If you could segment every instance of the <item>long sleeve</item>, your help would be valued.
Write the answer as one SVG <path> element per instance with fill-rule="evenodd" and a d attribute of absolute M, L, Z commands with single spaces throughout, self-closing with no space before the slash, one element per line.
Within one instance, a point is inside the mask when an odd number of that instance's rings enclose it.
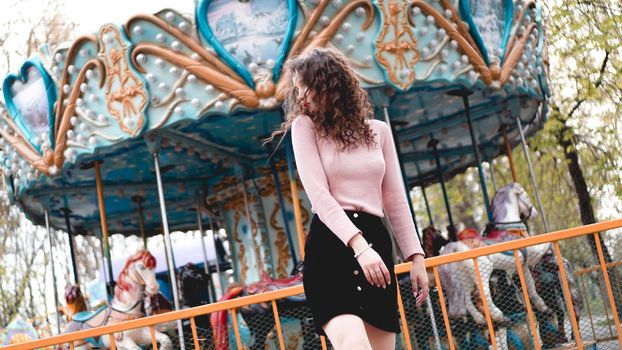
<path fill-rule="evenodd" d="M 315 132 L 312 120 L 308 116 L 302 115 L 297 117 L 292 124 L 291 130 L 293 147 L 297 169 L 305 191 L 311 203 L 313 212 L 317 213 L 321 221 L 347 246 L 349 240 L 360 231 L 352 222 L 348 217 L 343 209 L 330 192 L 327 177 L 321 161 L 317 145 Z"/>
<path fill-rule="evenodd" d="M 382 150 L 384 157 L 386 166 L 382 184 L 382 196 L 383 206 L 387 214 L 388 219 L 404 258 L 408 258 L 414 254 L 418 254 L 425 255 L 417 236 L 415 226 L 407 200 L 396 150 L 390 126 L 383 122 L 382 125 L 383 134 L 382 143 Z"/>

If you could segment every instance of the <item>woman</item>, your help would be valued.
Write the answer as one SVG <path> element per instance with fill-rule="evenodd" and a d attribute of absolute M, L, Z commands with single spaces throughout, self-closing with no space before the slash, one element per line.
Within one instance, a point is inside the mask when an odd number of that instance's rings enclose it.
<path fill-rule="evenodd" d="M 373 119 L 373 110 L 351 67 L 340 53 L 326 49 L 315 49 L 305 55 L 289 60 L 286 64 L 286 73 L 293 79 L 285 104 L 287 119 L 268 140 L 291 129 L 296 163 L 300 178 L 311 203 L 314 214 L 306 242 L 303 281 L 308 304 L 313 315 L 315 330 L 322 335 L 327 335 L 335 349 L 394 349 L 396 334 L 400 329 L 391 240 L 382 220 L 384 207 L 402 253 L 405 259 L 413 262 L 410 276 L 418 307 L 428 296 L 428 280 L 423 261 L 424 253 L 418 240 L 405 193 L 390 128 L 386 123 Z"/>

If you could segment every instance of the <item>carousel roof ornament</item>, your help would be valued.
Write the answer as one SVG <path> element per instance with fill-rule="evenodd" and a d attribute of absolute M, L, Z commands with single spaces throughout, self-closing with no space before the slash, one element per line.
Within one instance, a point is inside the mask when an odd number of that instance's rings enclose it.
<path fill-rule="evenodd" d="M 488 0 L 374 0 L 276 0 L 248 1 L 200 0 L 192 17 L 167 8 L 153 15 L 135 15 L 122 25 L 104 24 L 97 33 L 81 36 L 69 45 L 50 52 L 43 46 L 38 55 L 26 60 L 19 72 L 9 74 L 3 82 L 4 102 L 0 123 L 0 168 L 13 198 L 33 221 L 42 223 L 44 207 L 48 208 L 52 227 L 64 228 L 65 208 L 71 208 L 71 218 L 77 233 L 91 233 L 100 228 L 94 162 L 100 164 L 111 232 L 138 232 L 137 206 L 132 198 L 140 195 L 147 230 L 154 233 L 160 228 L 152 155 L 159 154 L 171 229 L 183 229 L 194 223 L 196 214 L 187 209 L 195 206 L 197 193 L 208 197 L 207 203 L 221 202 L 246 188 L 230 180 L 232 176 L 253 179 L 261 176 L 269 153 L 260 141 L 284 119 L 280 108 L 288 78 L 281 73 L 285 59 L 319 47 L 333 47 L 346 54 L 381 116 L 384 111 L 395 128 L 405 172 L 411 185 L 438 181 L 435 160 L 446 175 L 456 174 L 475 163 L 462 97 L 447 94 L 458 89 L 468 89 L 469 112 L 484 161 L 503 153 L 503 128 L 514 145 L 519 142 L 515 119 L 520 117 L 528 134 L 536 131 L 545 119 L 548 91 L 540 4 L 534 1 Z M 427 146 L 436 139 L 434 152 Z"/>

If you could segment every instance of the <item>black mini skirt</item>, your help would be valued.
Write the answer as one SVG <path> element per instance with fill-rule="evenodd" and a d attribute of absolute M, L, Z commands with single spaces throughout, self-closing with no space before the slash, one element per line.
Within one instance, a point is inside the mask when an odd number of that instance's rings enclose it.
<path fill-rule="evenodd" d="M 363 236 L 381 256 L 391 276 L 391 283 L 386 289 L 372 285 L 366 279 L 352 249 L 346 246 L 319 218 L 316 213 L 313 217 L 305 246 L 305 258 L 303 268 L 303 283 L 308 307 L 312 310 L 314 329 L 319 335 L 327 336 L 321 327 L 335 316 L 346 314 L 355 314 L 368 323 L 382 330 L 399 333 L 400 327 L 391 238 L 380 217 L 361 211 L 344 210 L 347 215 L 362 232 Z"/>

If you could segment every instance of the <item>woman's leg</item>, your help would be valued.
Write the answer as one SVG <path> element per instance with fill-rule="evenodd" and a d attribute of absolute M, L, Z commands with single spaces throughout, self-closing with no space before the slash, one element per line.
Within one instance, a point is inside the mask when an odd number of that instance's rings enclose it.
<path fill-rule="evenodd" d="M 372 346 L 368 338 L 363 320 L 358 316 L 350 314 L 343 314 L 335 317 L 328 321 L 323 327 L 323 328 L 335 350 L 372 350 Z"/>
<path fill-rule="evenodd" d="M 368 338 L 369 339 L 373 350 L 390 350 L 395 349 L 396 339 L 396 333 L 383 330 L 376 327 L 364 321 L 363 321 Z"/>

